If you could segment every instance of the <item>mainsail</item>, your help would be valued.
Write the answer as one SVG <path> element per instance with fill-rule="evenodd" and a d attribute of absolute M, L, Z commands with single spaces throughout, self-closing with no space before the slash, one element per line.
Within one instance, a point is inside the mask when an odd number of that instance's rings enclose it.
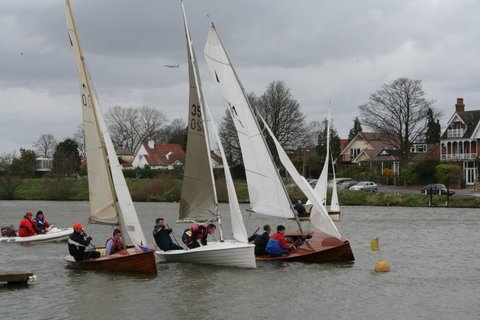
<path fill-rule="evenodd" d="M 251 106 L 249 105 L 248 100 L 215 29 L 212 23 L 207 39 L 204 54 L 210 69 L 225 100 L 228 109 L 233 118 L 241 146 L 247 178 L 251 205 L 254 212 L 273 216 L 288 218 L 294 217 L 292 206 L 285 188 L 276 168 Z M 309 184 L 297 171 L 273 134 L 264 121 L 264 126 L 273 140 L 282 163 L 304 194 L 311 199 L 313 206 L 317 208 L 316 213 L 311 215 L 310 219 L 314 227 L 330 235 L 340 238 L 339 232 L 327 213 L 325 208 Z"/>
<path fill-rule="evenodd" d="M 189 31 L 184 7 L 182 2 L 182 7 L 188 52 L 189 78 L 190 87 L 189 104 L 189 122 L 187 148 L 187 155 L 185 171 L 185 177 L 183 181 L 182 198 L 180 205 L 180 217 L 184 216 L 184 219 L 193 219 L 197 221 L 205 221 L 220 217 L 218 213 L 218 203 L 212 166 L 209 139 L 211 134 L 213 142 L 217 145 L 221 153 L 228 194 L 233 237 L 238 241 L 246 243 L 248 239 L 233 182 L 223 147 L 220 142 L 218 131 L 212 117 L 207 103 L 203 93 L 196 57 Z M 191 193 L 199 191 L 196 195 Z"/>
<path fill-rule="evenodd" d="M 85 144 L 87 164 L 90 212 L 89 221 L 93 223 L 119 225 L 134 244 L 147 244 L 142 230 L 126 183 L 100 108 L 98 101 L 82 52 L 69 0 L 65 0 L 67 15 L 67 28 L 76 63 L 77 71 L 79 76 L 85 137 Z"/>
<path fill-rule="evenodd" d="M 234 122 L 242 149 L 242 153 L 248 184 L 249 198 L 252 212 L 284 218 L 293 218 L 294 214 L 277 170 L 272 164 L 271 155 L 264 142 L 264 138 L 241 86 L 231 65 L 213 24 L 208 35 L 204 53 L 206 60 L 225 99 L 228 110 Z"/>

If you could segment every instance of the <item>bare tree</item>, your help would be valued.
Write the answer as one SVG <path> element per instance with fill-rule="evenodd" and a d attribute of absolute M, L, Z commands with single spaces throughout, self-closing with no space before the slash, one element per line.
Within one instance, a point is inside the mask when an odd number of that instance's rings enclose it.
<path fill-rule="evenodd" d="M 300 110 L 299 104 L 291 95 L 289 90 L 282 81 L 269 83 L 265 93 L 259 98 L 253 93 L 247 94 L 247 98 L 255 113 L 258 112 L 262 117 L 270 128 L 284 149 L 288 151 L 296 151 L 303 148 L 308 145 L 309 138 L 303 115 Z M 220 126 L 220 136 L 227 158 L 230 163 L 238 164 L 242 162 L 241 150 L 233 121 L 228 111 L 227 111 Z M 265 132 L 266 139 L 274 156 L 276 153 L 268 134 Z M 312 146 L 316 145 L 316 137 L 312 143 Z M 258 122 L 262 125 L 261 121 Z"/>
<path fill-rule="evenodd" d="M 226 155 L 227 160 L 230 164 L 234 165 L 242 163 L 242 159 L 241 150 L 238 138 L 233 120 L 228 110 L 226 110 L 221 124 L 219 129 L 220 133 L 220 139 Z"/>
<path fill-rule="evenodd" d="M 41 134 L 40 138 L 32 145 L 35 149 L 37 155 L 41 157 L 50 158 L 52 157 L 56 147 L 57 143 L 55 137 L 51 134 Z"/>
<path fill-rule="evenodd" d="M 185 150 L 186 142 L 187 125 L 184 120 L 179 118 L 180 119 L 175 119 L 169 124 L 161 128 L 157 133 L 155 140 L 160 143 L 173 144 L 180 144 Z"/>
<path fill-rule="evenodd" d="M 115 145 L 120 146 L 135 154 L 144 142 L 155 137 L 158 132 L 167 121 L 167 117 L 160 111 L 154 108 L 146 106 L 139 108 L 132 108 L 134 107 L 124 108 L 119 106 L 115 106 L 106 113 L 105 117 L 113 141 Z"/>
<path fill-rule="evenodd" d="M 289 151 L 296 150 L 304 144 L 307 133 L 305 122 L 305 117 L 300 110 L 300 105 L 292 96 L 289 90 L 282 81 L 274 81 L 269 84 L 265 93 L 259 98 L 255 100 L 255 105 L 258 111 L 263 117 L 277 139 L 285 150 Z"/>
<path fill-rule="evenodd" d="M 77 127 L 77 129 L 73 136 L 73 138 L 72 140 L 76 143 L 78 147 L 78 151 L 81 158 L 85 158 L 86 156 L 85 143 L 85 135 L 84 128 L 83 124 L 79 124 Z"/>
<path fill-rule="evenodd" d="M 441 117 L 441 112 L 433 109 L 434 100 L 426 100 L 421 80 L 416 80 L 405 78 L 400 78 L 388 84 L 384 84 L 381 89 L 370 95 L 369 102 L 359 106 L 363 123 L 374 131 L 382 133 L 388 138 L 390 143 L 400 151 L 400 164 L 401 168 L 405 167 L 408 163 L 410 153 L 410 149 L 413 143 L 424 141 L 425 133 L 427 127 L 428 113 L 431 108 L 435 118 Z"/>

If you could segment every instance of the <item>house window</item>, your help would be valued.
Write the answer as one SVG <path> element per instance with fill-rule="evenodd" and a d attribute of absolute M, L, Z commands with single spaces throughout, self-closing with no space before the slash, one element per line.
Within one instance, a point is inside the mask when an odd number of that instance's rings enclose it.
<path fill-rule="evenodd" d="M 360 153 L 361 152 L 360 148 L 351 148 L 350 151 L 351 160 L 355 159 Z"/>
<path fill-rule="evenodd" d="M 427 151 L 427 145 L 425 144 L 415 144 L 411 146 L 411 148 L 410 152 L 413 153 L 426 153 Z"/>

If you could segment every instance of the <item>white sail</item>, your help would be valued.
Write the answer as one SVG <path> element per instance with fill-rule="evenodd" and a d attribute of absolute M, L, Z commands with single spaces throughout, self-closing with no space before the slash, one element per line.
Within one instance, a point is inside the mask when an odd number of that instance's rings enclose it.
<path fill-rule="evenodd" d="M 264 138 L 243 90 L 215 29 L 212 23 L 208 36 L 204 52 L 207 62 L 219 88 L 223 95 L 229 111 L 232 115 L 239 138 L 247 177 L 250 199 L 254 211 L 258 213 L 288 217 L 294 217 L 291 204 L 282 182 L 277 172 Z M 268 131 L 274 142 L 281 162 L 299 187 L 311 201 L 315 209 L 310 218 L 312 224 L 315 228 L 340 239 L 339 232 L 327 213 L 325 208 L 312 188 L 305 179 L 298 172 L 265 122 L 264 126 Z M 263 211 L 257 210 L 258 205 Z"/>
<path fill-rule="evenodd" d="M 190 89 L 189 100 L 188 125 L 188 133 L 185 164 L 179 215 L 179 220 L 191 220 L 199 222 L 204 222 L 217 218 L 218 203 L 217 199 L 210 152 L 206 122 L 205 120 L 206 114 L 204 110 L 205 102 L 199 88 L 201 88 L 200 80 L 198 76 L 198 67 L 196 62 L 192 45 L 187 26 L 187 22 L 184 15 L 184 20 L 188 49 L 188 64 Z"/>
<path fill-rule="evenodd" d="M 79 76 L 84 126 L 89 192 L 90 215 L 89 220 L 93 223 L 119 225 L 128 236 L 133 244 L 147 244 L 142 230 L 125 180 L 101 111 L 98 101 L 82 52 L 69 0 L 65 0 L 67 15 L 67 27 L 70 40 L 74 53 L 77 70 Z"/>
<path fill-rule="evenodd" d="M 288 156 L 264 120 L 262 119 L 263 123 L 274 143 L 281 162 L 296 184 L 305 195 L 309 198 L 312 208 L 310 216 L 310 220 L 313 226 L 313 227 L 330 235 L 340 238 L 341 236 L 337 228 L 333 222 L 319 196 L 304 177 L 300 175 Z"/>
<path fill-rule="evenodd" d="M 332 169 L 333 175 L 333 180 L 332 193 L 330 205 L 330 211 L 333 212 L 340 212 L 340 207 L 338 199 L 338 195 L 337 188 L 336 180 L 335 169 L 333 160 L 333 156 L 331 156 Z"/>
<path fill-rule="evenodd" d="M 210 153 L 209 134 L 210 133 L 221 154 L 228 195 L 233 237 L 238 241 L 248 243 L 248 235 L 247 235 L 233 182 L 224 150 L 219 138 L 218 131 L 203 93 L 196 57 L 189 31 L 184 7 L 182 1 L 182 6 L 185 30 L 187 40 L 189 73 L 190 92 L 189 107 L 189 129 L 188 141 L 190 141 L 190 130 L 194 137 L 202 137 L 205 141 L 200 141 L 196 140 L 197 144 L 192 148 L 193 152 L 187 146 L 187 155 L 190 155 L 190 160 L 195 162 L 197 171 L 191 171 L 190 181 L 200 181 L 200 178 L 195 178 L 195 175 L 205 176 L 204 172 L 210 172 L 210 180 L 204 185 L 202 190 L 204 199 L 214 199 L 214 205 L 217 206 L 217 199 L 211 159 Z M 193 130 L 195 120 L 202 124 L 201 130 Z M 202 163 L 202 168 L 198 162 L 199 156 L 201 160 L 208 157 L 208 162 Z M 191 210 L 195 213 L 201 210 L 201 202 L 199 210 L 191 205 Z M 193 105 L 197 106 L 198 110 L 193 110 Z M 206 195 L 205 192 L 210 192 L 211 196 Z M 200 116 L 197 112 L 200 111 Z"/>
<path fill-rule="evenodd" d="M 330 110 L 329 108 L 327 125 L 326 146 L 326 151 L 323 169 L 322 170 L 320 176 L 314 189 L 317 194 L 318 194 L 321 201 L 326 207 L 327 199 L 327 192 L 328 176 L 328 172 L 330 156 Z"/>
<path fill-rule="evenodd" d="M 261 214 L 286 218 L 293 218 L 294 214 L 291 208 L 291 204 L 286 194 L 276 168 L 272 162 L 271 156 L 247 99 L 215 29 L 212 23 L 208 36 L 204 52 L 207 63 L 226 102 L 227 107 L 234 122 L 242 149 L 242 154 L 246 173 L 251 210 Z"/>

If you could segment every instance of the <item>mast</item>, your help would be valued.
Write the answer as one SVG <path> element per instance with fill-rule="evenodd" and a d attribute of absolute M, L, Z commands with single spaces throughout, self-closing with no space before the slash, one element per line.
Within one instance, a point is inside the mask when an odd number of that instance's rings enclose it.
<path fill-rule="evenodd" d="M 201 87 L 201 83 L 199 75 L 198 66 L 196 59 L 194 50 L 191 39 L 187 21 L 186 16 L 183 0 L 181 2 L 183 15 L 186 38 L 187 45 L 188 49 L 189 67 L 189 72 L 192 71 L 194 77 L 196 93 L 199 100 L 200 107 L 202 115 L 204 135 L 209 166 L 209 172 L 212 183 L 213 200 L 214 204 L 216 219 L 219 225 L 220 241 L 224 242 L 222 220 L 218 208 L 218 198 L 215 185 L 215 179 L 213 171 L 211 164 L 212 162 L 210 145 L 209 140 L 208 127 L 206 119 L 207 113 L 205 109 L 206 104 Z"/>

